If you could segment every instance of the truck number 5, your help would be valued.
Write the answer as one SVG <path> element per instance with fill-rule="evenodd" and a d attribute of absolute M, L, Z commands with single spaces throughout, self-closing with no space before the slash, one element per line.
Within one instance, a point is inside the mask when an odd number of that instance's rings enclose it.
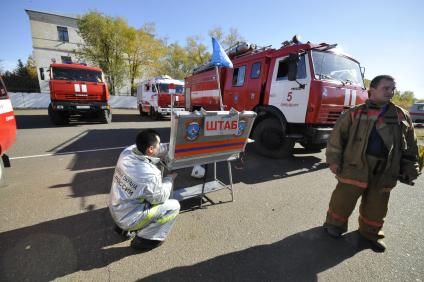
<path fill-rule="evenodd" d="M 289 93 L 288 91 L 287 97 L 287 101 L 289 101 L 289 103 L 292 99 L 293 98 L 292 94 L 294 94 L 290 91 Z"/>

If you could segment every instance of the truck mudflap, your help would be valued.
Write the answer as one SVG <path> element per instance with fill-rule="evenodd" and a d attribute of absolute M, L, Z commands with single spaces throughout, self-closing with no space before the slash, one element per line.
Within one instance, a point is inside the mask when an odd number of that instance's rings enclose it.
<path fill-rule="evenodd" d="M 52 108 L 53 110 L 58 111 L 65 111 L 71 113 L 76 113 L 93 111 L 110 110 L 110 105 L 106 102 L 100 102 L 92 101 L 94 102 L 86 101 L 82 102 L 72 101 L 53 101 L 51 102 Z"/>
<path fill-rule="evenodd" d="M 331 127 L 306 127 L 304 132 L 303 137 L 300 141 L 300 143 L 305 149 L 312 150 L 320 150 L 325 148 L 330 135 L 333 128 Z"/>

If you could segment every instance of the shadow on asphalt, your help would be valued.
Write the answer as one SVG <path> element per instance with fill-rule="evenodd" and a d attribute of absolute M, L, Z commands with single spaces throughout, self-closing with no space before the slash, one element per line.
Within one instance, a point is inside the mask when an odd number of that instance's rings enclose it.
<path fill-rule="evenodd" d="M 50 149 L 49 152 L 54 152 L 60 154 L 71 152 L 101 149 L 125 147 L 134 144 L 137 134 L 143 130 L 142 123 L 139 128 L 106 129 L 99 129 L 87 130 L 60 144 Z M 70 169 L 75 170 L 94 168 L 101 166 L 115 165 L 117 163 L 109 164 L 100 164 L 96 162 L 92 165 L 87 164 L 87 160 L 84 159 L 84 153 L 78 153 L 75 158 Z M 154 128 L 160 135 L 163 142 L 169 142 L 169 135 L 170 131 L 168 126 L 161 128 Z M 103 155 L 107 150 L 98 152 L 101 153 L 95 157 Z"/>
<path fill-rule="evenodd" d="M 49 188 L 55 189 L 71 187 L 72 197 L 81 198 L 80 205 L 81 210 L 88 210 L 93 209 L 86 202 L 85 197 L 100 194 L 108 194 L 117 160 L 123 148 L 134 143 L 135 138 L 141 129 L 98 129 L 85 131 L 50 150 L 59 154 L 83 150 L 101 148 L 117 148 L 113 150 L 74 153 L 72 161 L 68 164 L 68 169 L 75 172 L 73 179 L 70 183 L 59 183 Z M 326 168 L 327 166 L 321 159 L 313 155 L 308 155 L 301 149 L 297 149 L 293 157 L 286 159 L 270 159 L 260 156 L 253 152 L 252 148 L 248 147 L 244 159 L 231 162 L 232 168 L 233 183 L 255 184 L 299 175 Z M 190 176 L 192 168 L 177 170 L 178 176 L 175 183 L 175 190 L 204 183 L 203 180 L 194 179 Z M 220 180 L 227 184 L 229 183 L 228 171 L 226 162 L 219 162 L 217 166 L 217 175 Z M 155 128 L 159 133 L 163 142 L 169 142 L 170 134 L 170 128 Z M 199 205 L 201 199 L 197 199 L 191 204 L 184 204 L 182 211 L 191 209 Z M 213 181 L 213 164 L 209 164 L 206 181 Z M 224 203 L 231 200 L 230 193 L 228 197 L 217 203 Z"/>
<path fill-rule="evenodd" d="M 59 183 L 48 188 L 55 189 L 67 189 L 70 187 L 72 192 L 71 197 L 80 198 L 80 209 L 88 211 L 94 208 L 86 204 L 86 198 L 90 196 L 109 193 L 115 167 L 120 153 L 121 149 L 96 152 L 80 153 L 75 154 L 73 159 L 69 164 L 68 169 L 75 171 L 73 178 L 70 182 L 64 183 Z M 248 153 L 245 158 L 244 164 L 238 161 L 232 162 L 232 169 L 233 183 L 257 184 L 273 180 L 296 176 L 326 168 L 326 164 L 322 163 L 321 159 L 314 156 L 295 156 L 289 159 L 281 160 L 270 160 L 257 155 Z M 178 176 L 175 182 L 175 189 L 179 189 L 196 185 L 203 183 L 203 179 L 199 180 L 191 177 L 191 168 L 177 170 Z M 229 185 L 228 169 L 226 162 L 217 163 L 217 175 L 220 180 Z M 182 201 L 182 211 L 188 211 L 198 207 L 201 199 L 197 198 L 191 201 Z M 231 196 L 228 190 L 228 196 L 224 196 L 220 201 L 211 202 L 205 198 L 206 207 L 212 204 L 221 204 L 231 201 Z M 208 172 L 206 178 L 208 182 L 213 180 L 213 164 L 207 166 Z M 79 146 L 68 148 L 64 151 L 78 150 Z M 138 131 L 134 130 L 134 137 Z"/>
<path fill-rule="evenodd" d="M 365 249 L 359 241 L 357 232 L 352 232 L 345 235 L 340 239 L 334 239 L 326 235 L 322 227 L 316 227 L 290 236 L 273 244 L 256 246 L 237 252 L 226 254 L 194 265 L 174 268 L 142 279 L 142 281 L 253 281 L 317 281 L 317 274 L 333 267 Z"/>
<path fill-rule="evenodd" d="M 55 220 L 49 221 L 31 226 L 5 232 L 0 234 L 0 250 L 1 262 L 0 281 L 49 281 L 75 272 L 98 268 L 106 266 L 113 262 L 134 254 L 130 247 L 106 247 L 122 242 L 121 237 L 112 231 L 113 222 L 107 208 L 103 208 Z"/>
<path fill-rule="evenodd" d="M 137 254 L 129 247 L 110 247 L 121 242 L 121 238 L 108 227 L 113 225 L 107 209 L 103 208 L 60 219 L 50 221 L 6 232 L 0 234 L 0 244 L 1 264 L 3 269 L 0 273 L 0 281 L 50 281 L 79 271 L 83 271 L 104 267 L 123 258 Z M 360 243 L 357 232 L 352 232 L 345 235 L 340 239 L 334 239 L 325 234 L 322 227 L 316 227 L 311 229 L 292 235 L 272 244 L 256 246 L 240 251 L 223 255 L 194 265 L 174 268 L 148 277 L 142 280 L 153 281 L 221 281 L 225 280 L 238 281 L 317 281 L 317 274 L 333 267 L 366 248 Z"/>
<path fill-rule="evenodd" d="M 100 121 L 93 118 L 84 120 L 72 119 L 69 125 L 59 126 L 53 125 L 49 118 L 47 114 L 47 108 L 45 114 L 35 115 L 27 115 L 23 114 L 15 113 L 16 123 L 18 129 L 27 129 L 44 128 L 65 127 L 69 127 L 82 125 L 93 124 L 103 124 Z M 137 122 L 150 121 L 152 120 L 146 117 L 142 117 L 137 113 L 133 114 L 113 114 L 112 123 L 118 123 Z"/>

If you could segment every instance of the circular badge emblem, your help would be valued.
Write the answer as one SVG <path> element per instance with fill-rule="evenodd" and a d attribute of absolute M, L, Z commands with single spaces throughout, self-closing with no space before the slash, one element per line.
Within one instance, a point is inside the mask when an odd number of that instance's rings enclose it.
<path fill-rule="evenodd" d="M 238 124 L 238 128 L 237 131 L 236 136 L 240 136 L 244 133 L 245 127 L 246 129 L 247 124 L 245 120 L 239 120 Z"/>
<path fill-rule="evenodd" d="M 194 121 L 190 123 L 189 123 L 186 129 L 186 139 L 190 141 L 192 141 L 196 140 L 199 136 L 200 130 L 200 126 L 198 122 Z"/>

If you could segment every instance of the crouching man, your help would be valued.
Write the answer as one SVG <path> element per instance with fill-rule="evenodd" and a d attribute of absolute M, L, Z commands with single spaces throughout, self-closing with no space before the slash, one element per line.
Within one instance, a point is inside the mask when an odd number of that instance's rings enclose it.
<path fill-rule="evenodd" d="M 159 157 L 166 154 L 167 148 L 167 144 L 161 144 L 159 135 L 156 131 L 150 129 L 140 132 L 136 138 L 136 144 L 128 147 L 121 153 L 116 167 L 110 192 L 109 207 L 112 217 L 116 223 L 115 230 L 123 236 L 131 237 L 130 234 L 136 235 L 131 242 L 131 246 L 137 250 L 148 251 L 162 244 L 167 237 L 174 223 L 180 209 L 180 205 L 178 201 L 173 199 L 169 199 L 176 174 L 170 174 L 162 179 L 161 172 L 156 165 L 160 161 Z"/>

